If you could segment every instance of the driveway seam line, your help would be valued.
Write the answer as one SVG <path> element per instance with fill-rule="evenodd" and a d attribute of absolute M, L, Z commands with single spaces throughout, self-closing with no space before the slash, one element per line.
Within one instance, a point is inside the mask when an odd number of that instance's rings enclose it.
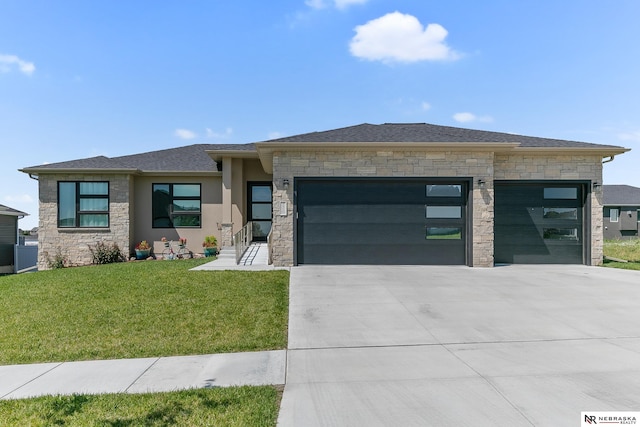
<path fill-rule="evenodd" d="M 527 421 L 531 426 L 537 425 L 531 420 L 509 399 L 504 395 L 490 379 L 484 376 L 468 363 L 452 351 L 445 345 L 441 346 L 454 357 L 474 372 L 494 390 L 501 398 Z"/>
<path fill-rule="evenodd" d="M 59 362 L 54 366 L 50 369 L 33 378 L 2 396 L 0 396 L 0 399 L 3 399 L 19 390 L 24 387 L 33 382 L 57 368 L 67 362 Z"/>
<path fill-rule="evenodd" d="M 129 389 L 134 385 L 158 362 L 162 357 L 158 357 L 148 367 L 125 388 L 124 393 L 128 393 Z"/>

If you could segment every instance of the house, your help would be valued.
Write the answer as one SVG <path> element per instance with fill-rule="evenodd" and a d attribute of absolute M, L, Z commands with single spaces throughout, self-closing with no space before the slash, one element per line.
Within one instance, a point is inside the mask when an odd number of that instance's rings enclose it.
<path fill-rule="evenodd" d="M 215 233 L 224 247 L 232 244 L 232 236 L 250 221 L 255 239 L 268 240 L 274 265 L 325 264 L 447 264 L 490 267 L 497 263 L 562 263 L 596 265 L 602 263 L 602 162 L 629 150 L 623 147 L 424 124 L 365 124 L 241 145 L 195 145 L 113 158 L 98 157 L 24 168 L 24 172 L 39 180 L 40 206 L 40 267 L 45 268 L 46 254 L 62 249 L 75 264 L 91 260 L 87 246 L 101 240 L 115 242 L 131 251 L 137 241 L 186 238 L 194 250 L 205 235 Z"/>
<path fill-rule="evenodd" d="M 604 235 L 604 239 L 620 239 L 637 238 L 640 234 L 640 188 L 627 185 L 603 185 L 603 213 Z"/>
<path fill-rule="evenodd" d="M 0 272 L 1 274 L 14 272 L 15 259 L 14 258 L 14 249 L 16 244 L 18 244 L 18 220 L 22 218 L 28 214 L 0 204 Z"/>

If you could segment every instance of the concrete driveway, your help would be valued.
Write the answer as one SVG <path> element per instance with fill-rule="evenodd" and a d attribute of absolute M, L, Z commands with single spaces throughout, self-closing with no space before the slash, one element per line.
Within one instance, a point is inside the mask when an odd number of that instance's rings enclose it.
<path fill-rule="evenodd" d="M 581 266 L 507 266 L 488 269 L 462 267 L 302 266 L 291 270 L 289 344 L 286 384 L 278 423 L 284 426 L 579 426 L 581 411 L 640 411 L 640 272 Z"/>

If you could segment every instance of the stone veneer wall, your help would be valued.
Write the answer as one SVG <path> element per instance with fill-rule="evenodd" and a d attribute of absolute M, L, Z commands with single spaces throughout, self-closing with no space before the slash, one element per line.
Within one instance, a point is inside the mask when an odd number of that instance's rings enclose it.
<path fill-rule="evenodd" d="M 497 153 L 495 157 L 495 180 L 588 180 L 602 184 L 602 156 L 598 155 L 593 156 L 585 155 L 569 155 L 545 156 L 529 154 L 503 154 Z M 602 194 L 600 186 L 600 191 L 591 193 L 591 265 L 601 265 L 603 261 L 603 217 Z"/>
<path fill-rule="evenodd" d="M 274 211 L 272 237 L 273 241 L 272 254 L 274 265 L 287 266 L 293 265 L 294 244 L 293 231 L 294 224 L 293 211 L 293 177 L 473 177 L 475 183 L 480 178 L 488 183 L 485 189 L 473 189 L 473 266 L 493 266 L 493 190 L 490 184 L 493 176 L 493 162 L 494 154 L 490 152 L 476 152 L 380 151 L 332 151 L 322 152 L 293 151 L 273 153 Z M 289 208 L 287 216 L 280 216 L 280 204 L 284 200 Z M 289 179 L 290 185 L 286 190 L 283 185 L 283 179 Z"/>
<path fill-rule="evenodd" d="M 132 178 L 128 175 L 91 175 L 71 174 L 43 175 L 39 175 L 39 196 L 40 200 L 39 217 L 39 235 L 38 268 L 42 270 L 48 269 L 48 259 L 53 259 L 59 251 L 68 261 L 70 265 L 82 265 L 91 263 L 91 254 L 88 247 L 93 247 L 101 241 L 107 244 L 117 243 L 127 257 L 132 236 L 131 222 L 132 214 L 130 207 L 130 195 L 132 191 Z M 57 228 L 57 185 L 58 181 L 108 181 L 110 196 L 109 204 L 110 218 L 110 225 L 107 229 L 97 228 Z"/>

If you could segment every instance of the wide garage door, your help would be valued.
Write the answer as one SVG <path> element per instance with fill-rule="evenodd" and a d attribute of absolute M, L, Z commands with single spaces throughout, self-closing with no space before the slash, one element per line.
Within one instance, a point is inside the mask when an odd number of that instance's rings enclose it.
<path fill-rule="evenodd" d="M 582 264 L 584 259 L 585 238 L 584 233 L 584 220 L 585 192 L 582 184 L 548 183 L 503 183 L 495 182 L 495 263 L 550 264 Z"/>
<path fill-rule="evenodd" d="M 295 179 L 297 213 L 296 234 L 297 264 L 392 264 L 396 265 L 465 264 L 466 260 L 468 186 L 466 182 L 422 179 Z"/>

